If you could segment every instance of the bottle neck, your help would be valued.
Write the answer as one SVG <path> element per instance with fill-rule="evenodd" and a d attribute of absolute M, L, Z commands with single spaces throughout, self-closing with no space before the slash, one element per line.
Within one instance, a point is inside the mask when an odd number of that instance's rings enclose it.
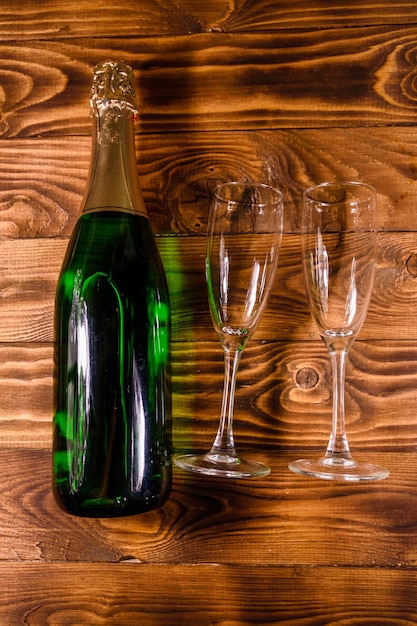
<path fill-rule="evenodd" d="M 134 135 L 134 112 L 130 107 L 120 106 L 120 102 L 108 101 L 100 104 L 95 110 L 93 116 L 94 121 L 92 151 L 89 177 L 86 192 L 83 203 L 82 213 L 88 213 L 100 211 L 121 211 L 148 217 L 140 188 L 137 172 Z"/>

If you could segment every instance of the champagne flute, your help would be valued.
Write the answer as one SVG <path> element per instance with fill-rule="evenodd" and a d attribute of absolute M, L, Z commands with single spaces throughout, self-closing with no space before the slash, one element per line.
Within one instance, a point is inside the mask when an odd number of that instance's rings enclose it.
<path fill-rule="evenodd" d="M 376 265 L 377 235 L 376 216 L 376 192 L 371 186 L 356 182 L 328 182 L 306 189 L 303 198 L 302 238 L 302 254 L 308 301 L 311 314 L 330 356 L 333 381 L 333 407 L 332 428 L 326 454 L 318 460 L 302 459 L 291 462 L 288 467 L 294 472 L 319 478 L 357 481 L 383 479 L 390 474 L 386 469 L 372 464 L 355 461 L 350 452 L 346 434 L 344 398 L 345 369 L 348 353 L 365 319 L 371 295 Z"/>
<path fill-rule="evenodd" d="M 246 182 L 228 182 L 220 185 L 215 189 L 210 206 L 207 240 L 206 273 L 209 305 L 212 321 L 224 350 L 225 370 L 222 405 L 218 430 L 211 450 L 204 454 L 179 455 L 174 461 L 180 468 L 202 474 L 224 477 L 258 477 L 268 475 L 271 469 L 265 464 L 240 458 L 236 452 L 233 431 L 233 414 L 236 377 L 242 352 L 248 341 L 255 331 L 266 306 L 276 272 L 282 234 L 283 208 L 283 194 L 278 190 L 265 184 Z"/>

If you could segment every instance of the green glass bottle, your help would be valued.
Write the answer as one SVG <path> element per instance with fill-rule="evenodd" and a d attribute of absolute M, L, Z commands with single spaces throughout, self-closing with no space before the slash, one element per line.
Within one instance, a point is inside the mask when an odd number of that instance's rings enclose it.
<path fill-rule="evenodd" d="M 123 63 L 108 61 L 96 65 L 91 100 L 94 129 L 90 174 L 81 214 L 72 234 L 57 286 L 55 310 L 55 341 L 56 345 L 54 393 L 53 484 L 55 497 L 60 506 L 73 515 L 93 517 L 108 517 L 137 514 L 160 506 L 168 497 L 171 486 L 171 412 L 169 358 L 170 350 L 170 305 L 165 275 L 143 200 L 137 175 L 134 138 L 135 96 L 132 84 L 132 69 Z"/>

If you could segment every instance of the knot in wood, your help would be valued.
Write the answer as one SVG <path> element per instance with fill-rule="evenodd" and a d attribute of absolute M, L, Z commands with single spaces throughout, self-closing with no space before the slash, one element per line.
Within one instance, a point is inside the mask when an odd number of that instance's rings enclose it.
<path fill-rule="evenodd" d="M 408 258 L 406 262 L 406 267 L 409 274 L 413 277 L 417 277 L 417 253 L 412 253 Z"/>
<path fill-rule="evenodd" d="M 319 379 L 319 375 L 313 368 L 309 367 L 303 367 L 297 372 L 296 377 L 296 383 L 299 388 L 304 389 L 310 389 L 317 385 Z"/>
<path fill-rule="evenodd" d="M 206 32 L 213 33 L 222 33 L 226 32 L 224 28 L 220 25 L 214 24 L 212 26 L 208 27 Z"/>

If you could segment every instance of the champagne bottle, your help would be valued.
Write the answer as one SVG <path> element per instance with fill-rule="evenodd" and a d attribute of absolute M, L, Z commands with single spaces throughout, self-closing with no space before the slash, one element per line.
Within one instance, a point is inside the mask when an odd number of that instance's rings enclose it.
<path fill-rule="evenodd" d="M 171 485 L 171 417 L 169 367 L 170 307 L 165 275 L 144 203 L 137 175 L 134 138 L 135 98 L 130 67 L 120 62 L 107 61 L 96 65 L 90 102 L 94 126 L 90 174 L 80 216 L 73 231 L 58 281 L 55 308 L 55 365 L 54 398 L 53 479 L 54 495 L 59 505 L 71 514 L 89 517 L 112 517 L 146 512 L 161 505 L 168 497 Z"/>

